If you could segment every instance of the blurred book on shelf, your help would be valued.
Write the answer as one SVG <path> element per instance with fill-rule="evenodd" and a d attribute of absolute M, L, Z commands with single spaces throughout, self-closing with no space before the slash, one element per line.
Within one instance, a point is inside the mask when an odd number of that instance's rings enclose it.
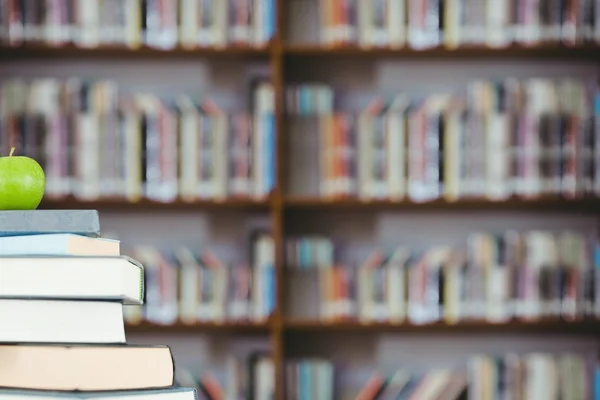
<path fill-rule="evenodd" d="M 257 323 L 266 322 L 275 308 L 275 288 L 274 243 L 271 235 L 261 233 L 252 238 L 251 260 L 248 264 L 236 265 L 225 265 L 215 253 L 208 248 L 198 252 L 188 247 L 181 247 L 171 252 L 161 251 L 150 246 L 140 246 L 130 249 L 126 252 L 140 260 L 145 265 L 145 304 L 140 307 L 127 307 L 126 312 L 126 321 L 132 325 L 145 321 L 156 324 L 168 325 L 180 322 L 187 324 L 204 323 L 221 323 L 232 322 Z"/>
<path fill-rule="evenodd" d="M 595 0 L 581 1 L 549 1 L 507 0 L 486 1 L 478 0 L 363 0 L 349 1 L 339 0 L 319 0 L 318 17 L 320 22 L 319 43 L 328 46 L 342 46 L 356 45 L 367 48 L 373 47 L 410 48 L 418 50 L 443 46 L 451 49 L 463 46 L 483 46 L 493 48 L 502 48 L 514 44 L 526 46 L 545 44 L 575 45 L 600 42 L 600 16 L 599 5 Z"/>
<path fill-rule="evenodd" d="M 412 372 L 407 369 L 400 369 L 390 374 L 386 374 L 376 369 L 369 374 L 367 379 L 349 378 L 359 367 L 340 365 L 324 359 L 312 358 L 286 362 L 287 385 L 287 399 L 303 399 L 308 398 L 320 400 L 347 399 L 404 399 L 435 400 L 439 399 L 454 400 L 465 399 L 467 385 L 466 372 L 440 369 L 421 372 Z M 358 379 L 362 382 L 353 382 Z"/>
<path fill-rule="evenodd" d="M 332 265 L 335 257 L 334 250 L 334 244 L 332 240 L 326 237 L 318 236 L 303 236 L 296 238 L 288 238 L 286 241 L 286 266 L 293 268 L 306 269 L 324 267 L 328 267 Z"/>
<path fill-rule="evenodd" d="M 289 84 L 286 88 L 286 111 L 288 115 L 299 116 L 309 116 L 319 114 L 331 114 L 335 112 L 334 104 L 335 92 L 328 84 L 316 83 Z"/>
<path fill-rule="evenodd" d="M 29 156 L 40 162 L 46 173 L 46 198 L 58 199 L 71 195 L 81 200 L 91 201 L 106 198 L 136 201 L 142 198 L 163 202 L 170 202 L 180 199 L 191 202 L 202 199 L 223 200 L 227 198 L 266 199 L 274 185 L 274 162 L 275 142 L 273 86 L 263 82 L 253 92 L 252 110 L 247 112 L 232 112 L 220 109 L 210 97 L 198 100 L 184 94 L 175 94 L 171 100 L 144 93 L 125 94 L 114 81 L 87 82 L 76 78 L 64 80 L 45 78 L 29 80 L 15 79 L 0 83 L 0 95 L 3 106 L 0 118 L 0 154 L 8 154 L 9 147 L 16 147 L 16 154 Z"/>
<path fill-rule="evenodd" d="M 290 89 L 287 106 L 289 114 L 315 115 L 315 128 L 319 133 L 320 165 L 320 196 L 329 199 L 356 197 L 362 200 L 383 200 L 425 202 L 443 198 L 448 201 L 470 198 L 505 200 L 514 197 L 533 199 L 546 196 L 570 199 L 600 195 L 600 92 L 596 83 L 572 78 L 551 79 L 537 78 L 522 80 L 508 78 L 502 81 L 473 81 L 460 93 L 441 93 L 413 99 L 407 94 L 400 94 L 391 99 L 376 97 L 361 112 L 339 111 L 332 113 L 333 97 L 323 87 L 297 86 Z"/>
<path fill-rule="evenodd" d="M 316 400 L 330 400 L 334 399 L 334 365 L 330 362 L 326 360 L 316 359 L 304 359 L 295 361 L 288 361 L 286 364 L 286 380 L 287 394 L 286 398 L 291 399 L 301 399 L 312 398 Z"/>
<path fill-rule="evenodd" d="M 250 399 L 267 399 L 273 397 L 275 373 L 272 356 L 259 352 L 253 352 L 246 357 L 229 355 L 225 360 L 223 368 L 219 369 L 212 366 L 208 368 L 200 368 L 177 364 L 176 369 L 176 383 L 183 386 L 198 388 L 198 400 L 210 400 L 229 399 L 233 400 Z"/>
<path fill-rule="evenodd" d="M 385 399 L 408 398 L 413 399 L 450 400 L 456 400 L 465 399 L 466 389 L 467 383 L 463 372 L 440 368 L 420 373 L 412 373 L 407 370 L 401 369 L 390 375 L 375 371 L 364 385 L 356 398 L 365 400 L 374 398 Z"/>
<path fill-rule="evenodd" d="M 338 262 L 332 249 L 333 243 L 326 239 L 300 238 L 288 245 L 287 262 L 290 267 L 316 271 L 318 283 L 314 292 L 321 299 L 318 311 L 320 320 L 327 322 L 354 320 L 366 323 L 397 323 L 426 324 L 440 322 L 455 324 L 464 321 L 483 321 L 498 323 L 514 320 L 535 321 L 551 319 L 569 321 L 600 318 L 600 279 L 599 248 L 595 239 L 580 233 L 569 231 L 553 232 L 540 230 L 524 232 L 509 231 L 497 234 L 487 233 L 471 233 L 464 247 L 438 246 L 422 251 L 412 250 L 402 246 L 392 251 L 376 250 L 359 266 Z"/>
<path fill-rule="evenodd" d="M 229 45 L 263 47 L 271 40 L 275 32 L 275 0 L 234 1 L 214 0 L 44 0 L 35 1 L 15 0 L 0 3 L 0 44 L 15 46 L 32 43 L 56 47 L 72 44 L 84 48 L 94 48 L 102 46 L 119 46 L 136 50 L 142 46 L 165 50 L 181 47 L 188 49 L 212 47 L 222 48 Z"/>

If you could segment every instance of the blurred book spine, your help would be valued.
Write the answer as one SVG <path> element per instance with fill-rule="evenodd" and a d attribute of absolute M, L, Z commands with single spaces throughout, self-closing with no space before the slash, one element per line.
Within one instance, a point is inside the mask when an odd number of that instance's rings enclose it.
<path fill-rule="evenodd" d="M 271 40 L 275 32 L 275 0 L 38 0 L 34 1 L 20 0 L 0 1 L 0 43 L 10 46 L 17 46 L 30 43 L 58 47 L 70 44 L 84 48 L 95 48 L 103 46 L 137 49 L 143 46 L 165 50 L 181 47 L 187 49 L 234 46 L 263 47 Z"/>
<path fill-rule="evenodd" d="M 326 360 L 316 359 L 302 359 L 304 360 L 290 361 L 286 362 L 286 382 L 287 394 L 286 398 L 298 400 L 310 398 L 317 400 L 334 400 L 334 367 L 332 363 Z"/>
<path fill-rule="evenodd" d="M 264 399 L 271 398 L 274 394 L 274 384 L 275 374 L 273 360 L 270 355 L 257 351 L 246 356 L 230 355 L 226 357 L 223 368 L 219 369 L 214 367 L 206 368 L 202 365 L 183 365 L 177 364 L 176 371 L 176 385 L 198 388 L 198 400 L 223 400 Z"/>
<path fill-rule="evenodd" d="M 409 48 L 417 50 L 440 47 L 452 49 L 469 46 L 500 48 L 512 45 L 531 46 L 553 44 L 572 46 L 588 43 L 600 43 L 600 29 L 598 29 L 599 3 L 595 0 L 577 1 L 573 0 L 543 1 L 521 0 L 319 0 L 320 44 L 330 47 L 357 45 L 364 48 L 382 47 L 387 48 Z"/>
<path fill-rule="evenodd" d="M 143 321 L 163 325 L 168 325 L 180 322 L 185 324 L 238 322 L 243 323 L 257 323 L 266 322 L 275 308 L 274 251 L 273 237 L 267 234 L 261 234 L 252 241 L 251 258 L 250 263 L 241 265 L 225 265 L 212 250 L 195 251 L 188 247 L 182 247 L 170 252 L 164 252 L 150 246 L 140 246 L 130 249 L 126 252 L 144 262 L 146 278 L 145 303 L 142 307 L 126 307 L 126 321 L 132 325 Z"/>
<path fill-rule="evenodd" d="M 415 251 L 402 246 L 390 251 L 376 249 L 359 265 L 339 263 L 335 255 L 332 242 L 324 238 L 305 237 L 289 241 L 286 256 L 287 266 L 316 271 L 320 298 L 319 319 L 329 322 L 356 320 L 363 322 L 426 324 L 440 322 L 453 324 L 465 321 L 508 322 L 512 320 L 535 321 L 550 319 L 568 321 L 600 318 L 600 248 L 595 239 L 581 233 L 570 231 L 555 232 L 539 230 L 523 232 L 509 231 L 501 233 L 474 233 L 469 236 L 464 247 L 436 246 L 424 251 Z"/>
<path fill-rule="evenodd" d="M 296 238 L 288 238 L 286 241 L 286 264 L 288 267 L 301 269 L 322 268 L 330 267 L 333 263 L 335 258 L 334 251 L 334 245 L 332 240 L 326 237 L 316 236 L 304 236 Z"/>
<path fill-rule="evenodd" d="M 286 110 L 288 115 L 309 116 L 319 114 L 332 114 L 334 111 L 334 91 L 329 85 L 322 83 L 301 83 L 303 84 L 287 85 L 286 90 Z"/>
<path fill-rule="evenodd" d="M 62 81 L 50 78 L 29 80 L 14 79 L 0 83 L 0 96 L 3 107 L 0 116 L 0 154 L 8 154 L 10 147 L 17 147 L 16 154 L 29 156 L 39 161 L 47 174 L 46 197 L 58 199 L 71 195 L 79 199 L 91 201 L 106 198 L 136 201 L 145 198 L 161 202 L 207 200 L 223 200 L 227 198 L 266 199 L 274 186 L 274 155 L 275 147 L 273 87 L 263 82 L 255 91 L 254 110 L 247 112 L 227 112 L 221 109 L 209 98 L 197 101 L 184 94 L 176 95 L 174 100 L 164 100 L 152 94 L 122 94 L 114 81 L 87 82 L 74 78 Z"/>
<path fill-rule="evenodd" d="M 600 92 L 596 83 L 572 78 L 551 79 L 537 78 L 522 80 L 508 78 L 500 82 L 476 81 L 469 84 L 461 94 L 436 94 L 421 98 L 412 98 L 406 94 L 400 94 L 391 99 L 377 97 L 360 112 L 332 111 L 334 98 L 325 88 L 309 85 L 290 88 L 287 97 L 288 114 L 315 115 L 320 137 L 320 195 L 329 199 L 356 197 L 362 200 L 381 200 L 425 202 L 440 199 L 451 201 L 466 199 L 506 200 L 513 197 L 532 199 L 544 197 L 561 197 L 569 199 L 600 195 Z"/>

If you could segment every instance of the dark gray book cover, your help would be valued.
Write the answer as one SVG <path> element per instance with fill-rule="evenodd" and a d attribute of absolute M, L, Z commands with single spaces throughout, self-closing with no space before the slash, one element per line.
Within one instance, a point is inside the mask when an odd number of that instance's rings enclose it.
<path fill-rule="evenodd" d="M 99 214 L 97 210 L 31 210 L 29 211 L 0 211 L 0 237 L 9 236 L 44 234 L 69 233 L 95 237 L 100 237 L 100 229 Z"/>
<path fill-rule="evenodd" d="M 197 393 L 195 388 L 191 388 L 171 387 L 173 388 L 150 390 L 143 390 L 100 392 L 62 392 L 48 391 L 26 390 L 0 390 L 0 400 L 9 399 L 20 399 L 18 398 L 46 400 L 57 399 L 100 400 L 105 399 L 109 400 L 114 398 L 123 399 L 151 399 L 156 398 L 162 400 L 174 399 L 181 400 L 197 400 Z"/>

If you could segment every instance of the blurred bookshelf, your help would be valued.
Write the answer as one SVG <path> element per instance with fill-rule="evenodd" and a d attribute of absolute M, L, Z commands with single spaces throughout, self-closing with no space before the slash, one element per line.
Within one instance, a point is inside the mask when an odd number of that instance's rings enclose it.
<path fill-rule="evenodd" d="M 435 9 L 445 1 L 390 1 L 356 2 L 305 0 L 255 0 L 254 10 L 244 8 L 253 2 L 212 2 L 214 19 L 199 18 L 206 1 L 166 1 L 167 12 L 148 7 L 142 15 L 141 1 L 128 1 L 122 20 L 96 3 L 79 17 L 72 12 L 41 19 L 17 1 L 6 3 L 12 13 L 0 12 L 0 78 L 1 82 L 0 153 L 12 147 L 41 160 L 49 176 L 49 192 L 41 209 L 99 209 L 113 231 L 155 240 L 143 251 L 150 252 L 152 301 L 127 324 L 127 332 L 141 337 L 151 334 L 179 337 L 262 337 L 259 345 L 267 356 L 260 374 L 275 375 L 255 381 L 264 395 L 274 387 L 276 399 L 300 398 L 295 368 L 329 373 L 320 399 L 329 400 L 332 388 L 346 383 L 353 389 L 339 398 L 372 398 L 396 373 L 371 374 L 377 364 L 349 383 L 345 371 L 338 376 L 335 357 L 344 350 L 343 338 L 359 334 L 373 339 L 387 334 L 463 336 L 465 341 L 501 335 L 511 336 L 510 344 L 530 335 L 544 340 L 557 334 L 564 351 L 582 336 L 597 340 L 600 311 L 561 316 L 539 315 L 532 319 L 435 321 L 362 321 L 358 318 L 322 319 L 318 315 L 298 316 L 289 309 L 325 303 L 318 288 L 328 277 L 303 276 L 338 267 L 333 256 L 320 271 L 296 271 L 286 244 L 290 237 L 319 234 L 329 238 L 340 233 L 351 249 L 382 239 L 406 240 L 415 228 L 400 228 L 406 218 L 442 218 L 427 225 L 433 237 L 444 224 L 467 225 L 473 219 L 519 222 L 546 227 L 556 214 L 563 222 L 550 230 L 565 231 L 573 218 L 574 229 L 597 230 L 600 211 L 600 123 L 598 64 L 600 57 L 600 3 L 588 1 L 586 10 L 573 9 L 562 17 L 558 11 L 536 10 L 524 0 L 533 18 L 510 12 L 509 2 L 454 0 L 455 8 Z M 510 172 L 502 171 L 501 188 L 489 184 L 489 177 L 476 177 L 486 190 L 463 190 L 456 182 L 462 168 L 446 164 L 444 134 L 455 103 L 468 117 L 517 119 L 517 126 L 459 125 L 463 132 L 489 140 L 498 131 L 523 134 L 506 151 L 526 154 Z M 592 237 L 585 270 L 592 274 L 559 279 L 568 307 L 590 290 L 599 298 L 600 270 Z M 365 162 L 355 137 L 388 134 L 399 117 L 405 129 L 394 154 L 385 152 L 386 142 L 380 139 Z M 82 150 L 60 135 L 66 130 L 55 123 L 76 119 L 95 134 L 94 144 Z M 182 264 L 192 269 L 203 295 L 181 306 Z M 440 123 L 432 149 L 415 146 L 429 131 L 411 127 L 411 121 L 425 116 Z M 135 78 L 178 87 L 155 94 L 127 85 Z M 214 139 L 198 140 L 193 134 L 210 124 L 223 125 L 230 142 L 219 142 L 217 128 L 207 128 Z M 370 170 L 374 189 L 360 193 L 358 170 Z M 512 193 L 523 173 L 537 189 L 530 193 Z M 157 133 L 159 145 L 148 139 L 148 121 L 168 121 Z M 196 314 L 192 310 L 208 305 L 219 307 L 219 318 Z M 208 267 L 201 253 L 216 246 L 217 267 Z M 466 237 L 476 229 L 469 226 L 446 234 L 454 239 Z M 216 379 L 230 388 L 241 384 L 228 372 Z M 260 249 L 252 246 L 255 231 L 270 233 Z M 436 160 L 422 171 L 410 153 Z M 361 264 L 367 257 L 354 254 L 344 256 L 341 264 Z M 454 10 L 467 3 L 476 8 L 461 20 Z M 112 76 L 88 81 L 113 62 Z M 477 171 L 491 170 L 488 164 L 477 159 L 468 167 Z M 236 280 L 226 274 L 235 267 L 251 272 Z M 189 265 L 173 254 L 185 247 L 190 249 Z M 444 79 L 452 82 L 452 90 L 429 90 Z M 386 181 L 396 162 L 403 167 L 393 183 Z M 586 342 L 579 349 L 584 353 L 599 353 L 597 346 Z M 184 65 L 191 69 L 162 76 L 169 67 Z M 548 119 L 554 124 L 550 144 L 544 142 Z M 124 137 L 135 138 L 143 134 L 147 143 L 119 142 Z M 382 220 L 392 215 L 396 228 L 384 230 Z M 551 398 L 537 387 L 527 398 Z M 495 18 L 481 6 L 490 3 L 498 6 Z M 361 128 L 360 119 L 389 128 Z M 226 87 L 232 100 L 221 101 L 220 85 Z M 217 245 L 193 242 L 210 238 L 213 229 Z M 476 366 L 466 381 L 482 379 Z M 445 376 L 430 379 L 463 387 Z M 143 72 L 160 63 L 161 75 Z M 328 166 L 325 156 L 339 153 L 335 162 Z M 162 244 L 158 235 L 173 236 L 171 243 Z M 296 291 L 308 295 L 311 302 L 296 299 Z M 118 77 L 125 63 L 134 71 Z M 328 348 L 325 335 L 340 340 Z M 203 225 L 197 230 L 181 227 L 185 223 Z M 302 360 L 316 353 L 324 361 Z M 54 7 L 67 7 L 68 1 L 57 0 Z M 561 100 L 568 94 L 577 107 Z M 505 231 L 500 222 L 489 230 Z M 360 352 L 362 342 L 346 353 Z M 411 93 L 422 85 L 428 93 Z M 497 148 L 480 150 L 494 156 Z M 156 227 L 141 222 L 156 220 Z M 166 284 L 156 276 L 169 276 Z M 595 289 L 584 285 L 591 279 Z"/>

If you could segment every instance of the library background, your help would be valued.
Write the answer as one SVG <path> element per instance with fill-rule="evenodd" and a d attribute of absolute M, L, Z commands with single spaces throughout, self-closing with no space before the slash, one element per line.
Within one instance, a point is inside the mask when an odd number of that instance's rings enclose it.
<path fill-rule="evenodd" d="M 380 399 L 449 400 L 458 399 L 589 400 L 600 398 L 599 330 L 600 306 L 600 201 L 600 0 L 0 0 L 0 154 L 7 155 L 12 148 L 39 161 L 46 171 L 47 187 L 42 209 L 99 209 L 104 237 L 120 239 L 122 250 L 145 265 L 146 305 L 126 308 L 128 342 L 170 344 L 174 354 L 178 384 L 198 387 L 200 399 Z"/>

